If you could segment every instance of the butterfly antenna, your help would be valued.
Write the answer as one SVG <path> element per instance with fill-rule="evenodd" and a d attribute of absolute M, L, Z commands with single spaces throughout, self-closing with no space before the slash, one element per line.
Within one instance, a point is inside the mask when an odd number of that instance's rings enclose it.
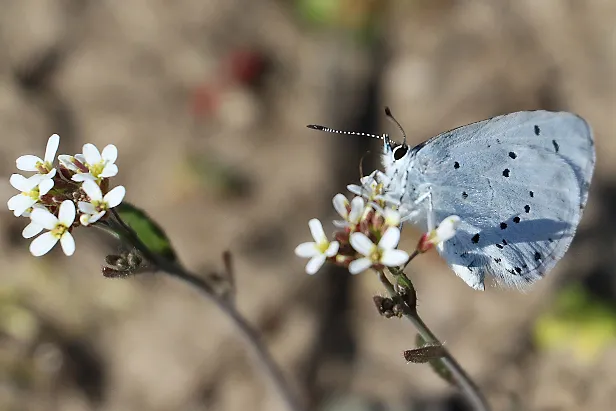
<path fill-rule="evenodd" d="M 396 120 L 391 112 L 390 108 L 386 106 L 385 109 L 385 113 L 388 118 L 395 123 L 402 134 L 403 136 L 403 145 L 407 146 L 406 145 L 406 139 L 407 137 L 405 132 L 403 128 L 400 123 Z"/>
<path fill-rule="evenodd" d="M 387 134 L 382 135 L 378 135 L 369 133 L 358 132 L 346 131 L 334 129 L 320 125 L 307 125 L 308 128 L 316 130 L 339 134 L 352 135 L 375 138 L 377 139 L 384 140 L 388 138 Z"/>

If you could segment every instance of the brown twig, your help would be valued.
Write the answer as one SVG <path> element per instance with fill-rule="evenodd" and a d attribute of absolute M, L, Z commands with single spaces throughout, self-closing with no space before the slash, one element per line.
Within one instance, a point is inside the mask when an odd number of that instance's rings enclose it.
<path fill-rule="evenodd" d="M 443 347 L 443 355 L 440 359 L 450 373 L 456 384 L 476 411 L 490 411 L 489 406 L 482 393 L 474 382 L 455 359 L 451 353 L 447 350 L 421 318 L 417 312 L 416 307 L 416 293 L 410 280 L 402 271 L 391 270 L 397 276 L 401 276 L 405 286 L 410 287 L 407 291 L 409 293 L 403 300 L 403 314 L 415 327 L 422 338 L 428 343 L 436 344 Z M 395 297 L 400 295 L 396 288 L 389 280 L 383 271 L 379 271 L 377 275 L 391 296 Z"/>

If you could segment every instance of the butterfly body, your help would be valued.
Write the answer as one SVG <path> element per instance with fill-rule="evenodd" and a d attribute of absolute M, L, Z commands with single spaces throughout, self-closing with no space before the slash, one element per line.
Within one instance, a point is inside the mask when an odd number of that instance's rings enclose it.
<path fill-rule="evenodd" d="M 441 134 L 413 148 L 393 144 L 386 138 L 383 159 L 385 173 L 389 178 L 388 195 L 400 202 L 400 210 L 408 215 L 411 222 L 427 229 L 451 214 L 460 216 L 461 223 L 455 237 L 440 246 L 439 251 L 457 275 L 473 288 L 483 290 L 485 277 L 491 276 L 499 283 L 520 288 L 543 277 L 564 254 L 571 242 L 581 218 L 594 168 L 595 154 L 592 131 L 583 119 L 573 114 L 564 112 L 530 111 L 507 114 L 458 128 Z"/>

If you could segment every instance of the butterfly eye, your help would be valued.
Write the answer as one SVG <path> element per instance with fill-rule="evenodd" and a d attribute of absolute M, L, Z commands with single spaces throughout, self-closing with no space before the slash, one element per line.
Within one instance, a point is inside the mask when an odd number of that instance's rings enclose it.
<path fill-rule="evenodd" d="M 408 151 L 408 146 L 404 144 L 397 147 L 393 150 L 393 157 L 395 161 L 399 160 L 405 156 Z"/>

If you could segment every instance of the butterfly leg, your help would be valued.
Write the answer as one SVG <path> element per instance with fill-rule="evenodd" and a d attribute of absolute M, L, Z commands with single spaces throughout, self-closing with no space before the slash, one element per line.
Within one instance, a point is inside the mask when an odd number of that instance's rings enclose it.
<path fill-rule="evenodd" d="M 435 215 L 434 211 L 432 198 L 431 187 L 427 187 L 427 191 L 418 197 L 414 202 L 415 205 L 419 205 L 425 201 L 427 201 L 427 225 L 428 231 L 432 231 L 436 228 Z"/>

